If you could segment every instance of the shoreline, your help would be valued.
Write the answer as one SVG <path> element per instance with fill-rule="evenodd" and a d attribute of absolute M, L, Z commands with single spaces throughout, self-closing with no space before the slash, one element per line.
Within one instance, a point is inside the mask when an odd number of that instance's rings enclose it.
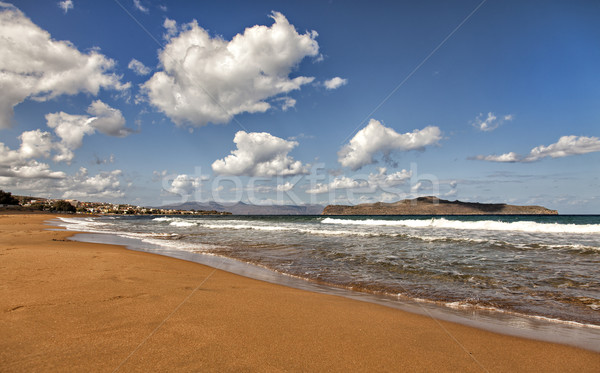
<path fill-rule="evenodd" d="M 248 278 L 188 261 L 126 249 L 120 246 L 86 243 L 66 239 L 78 232 L 63 230 L 48 230 L 47 222 L 60 215 L 31 214 L 8 214 L 0 212 L 0 233 L 2 316 L 0 320 L 0 368 L 5 371 L 88 369 L 113 371 L 118 368 L 130 370 L 200 369 L 205 370 L 403 370 L 519 371 L 536 370 L 559 371 L 595 371 L 600 364 L 600 354 L 573 347 L 498 334 L 379 305 L 336 296 L 300 290 Z"/>

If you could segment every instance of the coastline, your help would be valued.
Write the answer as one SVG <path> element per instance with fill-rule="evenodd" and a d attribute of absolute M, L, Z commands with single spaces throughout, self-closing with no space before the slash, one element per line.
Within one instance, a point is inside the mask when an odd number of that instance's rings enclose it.
<path fill-rule="evenodd" d="M 149 370 L 183 369 L 188 370 L 282 370 L 384 371 L 388 370 L 509 371 L 595 371 L 600 364 L 600 354 L 573 347 L 498 334 L 378 305 L 335 296 L 305 291 L 251 279 L 188 261 L 129 250 L 119 246 L 71 241 L 66 239 L 78 232 L 49 229 L 46 223 L 57 215 L 0 213 L 0 238 L 1 270 L 0 369 L 5 371 L 60 370 Z"/>

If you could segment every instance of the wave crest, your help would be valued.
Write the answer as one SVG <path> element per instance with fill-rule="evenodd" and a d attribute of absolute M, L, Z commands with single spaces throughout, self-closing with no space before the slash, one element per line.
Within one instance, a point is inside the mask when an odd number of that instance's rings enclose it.
<path fill-rule="evenodd" d="M 330 218 L 326 218 L 320 222 L 326 224 L 352 225 L 375 226 L 395 226 L 415 228 L 435 228 L 468 230 L 514 231 L 532 233 L 565 233 L 588 234 L 600 234 L 600 224 L 570 224 L 548 223 L 541 223 L 529 221 L 509 222 L 504 222 L 487 220 L 477 221 L 466 221 L 450 220 L 443 218 L 421 219 L 393 220 L 379 220 L 375 219 L 357 220 Z"/>

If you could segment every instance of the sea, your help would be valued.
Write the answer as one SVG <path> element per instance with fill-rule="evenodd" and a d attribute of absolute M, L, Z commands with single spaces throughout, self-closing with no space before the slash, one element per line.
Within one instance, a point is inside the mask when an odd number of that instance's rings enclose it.
<path fill-rule="evenodd" d="M 76 235 L 74 240 L 123 244 L 133 249 L 181 258 L 206 264 L 250 277 L 305 289 L 356 298 L 506 333 L 562 342 L 600 351 L 600 216 L 557 216 L 113 216 L 61 218 L 57 223 L 71 230 L 87 233 Z"/>

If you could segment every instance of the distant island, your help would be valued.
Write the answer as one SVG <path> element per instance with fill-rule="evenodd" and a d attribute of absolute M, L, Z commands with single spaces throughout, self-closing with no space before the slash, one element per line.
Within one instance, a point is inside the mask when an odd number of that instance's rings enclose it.
<path fill-rule="evenodd" d="M 344 205 L 327 205 L 321 215 L 557 215 L 558 211 L 539 206 L 520 206 L 497 203 L 492 204 L 443 200 L 432 196 L 411 199 L 407 199 L 392 203 L 375 203 L 361 204 L 352 206 Z"/>

